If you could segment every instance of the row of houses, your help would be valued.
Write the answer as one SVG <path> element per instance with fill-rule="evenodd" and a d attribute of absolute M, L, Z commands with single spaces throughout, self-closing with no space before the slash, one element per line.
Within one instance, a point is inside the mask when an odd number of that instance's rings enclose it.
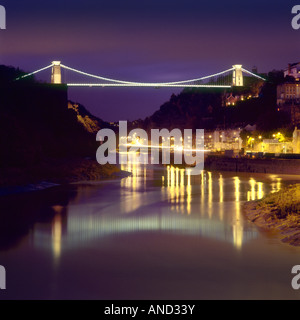
<path fill-rule="evenodd" d="M 288 114 L 290 118 L 293 125 L 300 125 L 300 62 L 297 63 L 289 64 L 287 69 L 284 71 L 284 75 L 288 80 L 287 82 L 277 86 L 277 105 L 278 111 L 282 111 Z"/>
<path fill-rule="evenodd" d="M 205 148 L 212 151 L 220 151 L 229 150 L 240 151 L 242 148 L 242 140 L 240 136 L 241 128 L 237 128 L 235 129 L 223 130 L 207 131 L 205 132 L 204 143 L 205 144 Z"/>
<path fill-rule="evenodd" d="M 205 132 L 204 143 L 206 149 L 214 152 L 221 151 L 228 151 L 230 150 L 237 154 L 242 150 L 242 148 L 246 151 L 268 153 L 300 153 L 300 130 L 296 126 L 295 128 L 292 139 L 286 139 L 282 142 L 277 138 L 275 137 L 271 139 L 264 139 L 263 137 L 259 137 L 256 139 L 252 138 L 249 136 L 246 142 L 242 140 L 240 134 L 242 130 L 241 128 L 232 129 L 226 130 L 217 130 L 209 132 L 210 131 Z M 251 128 L 255 131 L 255 126 Z"/>
<path fill-rule="evenodd" d="M 289 139 L 285 141 L 281 142 L 277 139 L 276 138 L 272 139 L 264 139 L 259 143 L 255 144 L 254 149 L 255 152 L 277 153 L 294 153 L 299 154 L 300 152 L 300 131 L 296 126 L 294 131 L 292 139 Z"/>

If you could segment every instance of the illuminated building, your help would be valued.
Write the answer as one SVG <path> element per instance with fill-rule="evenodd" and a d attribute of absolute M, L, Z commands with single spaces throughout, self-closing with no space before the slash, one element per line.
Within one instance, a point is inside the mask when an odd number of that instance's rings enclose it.
<path fill-rule="evenodd" d="M 295 125 L 300 124 L 300 85 L 297 81 L 293 83 L 285 83 L 277 86 L 277 110 L 280 111 L 285 112 L 290 117 L 291 123 Z"/>
<path fill-rule="evenodd" d="M 298 63 L 289 64 L 287 69 L 284 71 L 284 75 L 285 77 L 289 76 L 295 78 L 296 81 L 299 81 L 300 77 L 300 62 L 296 62 Z"/>

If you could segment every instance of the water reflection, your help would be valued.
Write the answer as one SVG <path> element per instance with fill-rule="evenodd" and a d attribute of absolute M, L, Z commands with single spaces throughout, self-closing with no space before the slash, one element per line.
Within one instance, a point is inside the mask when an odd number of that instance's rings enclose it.
<path fill-rule="evenodd" d="M 88 298 L 105 299 L 142 297 L 149 300 L 155 296 L 164 299 L 176 291 L 176 295 L 170 298 L 232 298 L 289 297 L 291 290 L 288 270 L 297 260 L 299 249 L 289 248 L 258 232 L 255 226 L 243 218 L 242 205 L 248 199 L 258 199 L 292 182 L 285 176 L 216 172 L 203 172 L 198 176 L 192 176 L 183 168 L 138 165 L 132 161 L 121 168 L 131 171 L 132 175 L 124 179 L 85 183 L 59 187 L 35 193 L 4 199 L 0 203 L 1 214 L 0 237 L 1 264 L 5 265 L 10 272 L 10 289 L 7 293 L 17 298 Z M 3 239 L 13 235 L 19 240 L 3 245 Z M 249 276 L 249 272 L 255 274 L 256 282 Z M 179 289 L 174 291 L 174 282 Z M 11 217 L 7 222 L 3 217 Z"/>
<path fill-rule="evenodd" d="M 202 172 L 200 178 L 194 177 L 195 182 L 191 184 L 191 176 L 188 170 L 175 168 L 171 166 L 167 166 L 167 189 L 169 201 L 172 203 L 176 203 L 180 202 L 182 206 L 172 206 L 172 210 L 182 214 L 186 213 L 189 215 L 192 213 L 192 190 L 195 189 L 195 193 L 200 191 L 200 213 L 207 219 L 206 226 L 209 231 L 204 233 L 209 235 L 211 237 L 220 238 L 222 235 L 221 227 L 224 216 L 224 203 L 224 179 L 222 174 L 220 174 L 218 179 L 214 178 L 212 172 Z M 225 240 L 230 240 L 236 248 L 240 249 L 242 245 L 244 233 L 243 224 L 241 216 L 240 191 L 240 186 L 241 182 L 239 177 L 233 177 L 234 187 L 234 192 L 235 204 L 233 210 L 234 214 L 232 218 L 232 234 L 231 241 L 227 228 L 229 223 L 228 220 L 228 216 L 223 226 L 225 229 L 223 235 Z M 218 189 L 219 199 L 213 200 L 217 182 L 218 184 Z M 186 184 L 186 192 L 179 192 L 179 185 L 181 186 L 181 190 L 184 190 L 183 185 Z M 255 237 L 255 234 L 249 234 L 247 229 L 245 231 L 249 237 Z M 181 170 L 180 181 L 178 171 Z M 219 215 L 215 214 L 217 211 Z M 197 212 L 193 211 L 196 215 Z M 198 188 L 200 183 L 200 189 Z"/>
<path fill-rule="evenodd" d="M 165 185 L 164 182 L 162 186 L 164 195 L 167 198 L 169 203 L 171 203 L 171 210 L 179 212 L 183 214 L 188 213 L 186 214 L 191 214 L 191 175 L 189 169 L 186 176 L 186 169 L 181 169 L 170 166 L 167 166 L 167 177 L 166 190 L 164 189 Z"/>
<path fill-rule="evenodd" d="M 271 193 L 273 193 L 278 192 L 281 188 L 282 187 L 281 183 L 282 179 L 281 178 L 276 176 L 277 175 L 272 175 L 271 177 L 272 181 L 272 185 L 271 183 L 272 188 Z"/>
<path fill-rule="evenodd" d="M 121 170 L 126 171 L 131 173 L 131 175 L 125 179 L 121 179 L 121 195 L 125 198 L 127 198 L 127 201 L 124 201 L 122 207 L 120 207 L 120 212 L 127 213 L 134 211 L 139 208 L 142 204 L 142 196 L 141 191 L 142 187 L 145 191 L 147 179 L 147 172 L 146 165 L 141 163 L 137 158 L 135 161 L 132 154 L 131 159 L 126 165 L 122 164 L 121 166 Z"/>
<path fill-rule="evenodd" d="M 66 219 L 62 218 L 61 207 L 52 207 L 55 212 L 51 227 L 51 239 L 47 239 L 49 235 L 41 225 L 36 225 L 34 232 L 34 242 L 37 247 L 46 247 L 50 242 L 54 257 L 57 261 L 65 250 L 73 249 L 79 246 L 84 246 L 86 242 L 97 241 L 102 237 L 118 234 L 149 232 L 177 233 L 215 239 L 221 241 L 231 243 L 237 250 L 241 250 L 243 244 L 258 236 L 255 226 L 242 219 L 241 206 L 244 201 L 261 199 L 265 194 L 281 188 L 281 179 L 275 176 L 271 178 L 271 183 L 245 176 L 234 176 L 230 174 L 203 171 L 200 176 L 192 176 L 189 170 L 172 166 L 157 169 L 148 167 L 137 162 L 131 161 L 120 168 L 130 172 L 132 175 L 112 184 L 108 183 L 91 187 L 84 185 L 77 187 L 78 196 L 63 208 L 66 212 Z"/>
<path fill-rule="evenodd" d="M 62 232 L 62 219 L 60 214 L 56 214 L 53 221 L 52 232 L 52 248 L 54 256 L 55 259 L 59 259 L 61 254 L 61 250 Z"/>
<path fill-rule="evenodd" d="M 263 184 L 262 182 L 258 182 L 257 185 L 258 185 L 257 198 L 258 199 L 262 199 L 264 196 L 264 189 Z"/>
<path fill-rule="evenodd" d="M 258 200 L 263 198 L 265 193 L 264 192 L 264 185 L 262 182 L 258 182 L 254 179 L 251 177 L 249 180 L 250 188 L 251 188 L 247 193 L 247 201 L 251 201 Z M 279 192 L 279 189 L 278 190 Z"/>
<path fill-rule="evenodd" d="M 224 195 L 224 190 L 223 192 L 224 184 L 223 178 L 222 174 L 220 174 L 219 181 L 219 202 L 222 203 L 223 203 Z"/>
<path fill-rule="evenodd" d="M 210 220 L 212 216 L 212 210 L 213 198 L 212 181 L 212 174 L 211 172 L 207 172 L 208 178 L 208 208 L 208 213 Z"/>
<path fill-rule="evenodd" d="M 220 174 L 219 181 L 219 200 L 220 204 L 219 215 L 220 221 L 223 221 L 224 210 L 224 206 L 222 204 L 224 201 L 224 182 L 222 174 Z"/>

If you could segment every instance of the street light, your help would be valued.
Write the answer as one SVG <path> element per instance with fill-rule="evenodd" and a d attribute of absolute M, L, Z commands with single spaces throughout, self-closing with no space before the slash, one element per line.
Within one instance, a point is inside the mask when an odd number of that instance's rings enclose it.
<path fill-rule="evenodd" d="M 256 140 L 253 138 L 251 138 L 251 149 L 253 149 L 253 142 Z"/>

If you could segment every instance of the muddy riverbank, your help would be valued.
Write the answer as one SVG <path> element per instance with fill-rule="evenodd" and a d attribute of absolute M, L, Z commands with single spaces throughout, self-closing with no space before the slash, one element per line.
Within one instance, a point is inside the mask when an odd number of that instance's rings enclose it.
<path fill-rule="evenodd" d="M 295 246 L 300 246 L 300 184 L 295 184 L 281 190 L 279 192 L 273 193 L 260 200 L 248 202 L 244 205 L 244 211 L 247 218 L 261 228 L 267 230 L 277 231 L 280 235 L 282 242 Z"/>

